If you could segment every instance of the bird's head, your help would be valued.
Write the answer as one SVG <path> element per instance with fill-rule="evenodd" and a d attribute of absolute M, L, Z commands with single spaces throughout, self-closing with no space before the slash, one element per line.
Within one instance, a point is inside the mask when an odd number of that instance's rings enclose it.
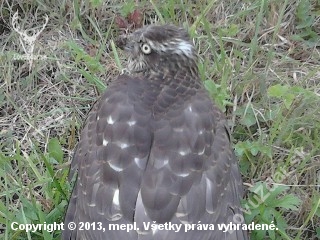
<path fill-rule="evenodd" d="M 177 70 L 180 68 L 189 68 L 194 71 L 196 68 L 197 55 L 193 43 L 191 42 L 187 31 L 182 28 L 177 27 L 173 25 L 164 25 L 160 26 L 156 25 L 148 25 L 130 34 L 120 36 L 116 44 L 128 54 L 128 63 L 127 70 L 130 72 L 142 72 L 151 69 L 159 71 L 164 69 Z"/>

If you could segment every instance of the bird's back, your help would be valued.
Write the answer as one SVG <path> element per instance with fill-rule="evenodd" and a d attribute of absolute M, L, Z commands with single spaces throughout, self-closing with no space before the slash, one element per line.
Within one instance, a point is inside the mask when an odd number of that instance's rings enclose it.
<path fill-rule="evenodd" d="M 173 58 L 169 65 L 164 61 L 159 61 L 157 68 L 133 74 L 120 76 L 111 85 L 94 106 L 89 115 L 81 135 L 81 139 L 75 152 L 72 164 L 71 177 L 77 172 L 77 178 L 65 219 L 65 227 L 70 222 L 75 222 L 78 227 L 85 222 L 92 223 L 87 230 L 63 231 L 63 239 L 90 239 L 94 240 L 111 239 L 126 239 L 130 240 L 143 239 L 224 240 L 248 239 L 246 231 L 220 231 L 218 224 L 240 223 L 243 218 L 240 208 L 240 200 L 242 196 L 242 184 L 237 162 L 232 149 L 225 119 L 222 113 L 212 102 L 194 69 L 183 66 L 177 69 Z"/>

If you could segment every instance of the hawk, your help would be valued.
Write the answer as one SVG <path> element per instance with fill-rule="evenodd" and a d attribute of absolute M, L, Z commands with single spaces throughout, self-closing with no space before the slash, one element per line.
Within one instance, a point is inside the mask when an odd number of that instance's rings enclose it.
<path fill-rule="evenodd" d="M 245 230 L 219 230 L 218 224 L 241 223 L 243 216 L 240 210 L 240 200 L 243 194 L 241 177 L 236 158 L 230 144 L 230 138 L 224 114 L 215 106 L 201 82 L 198 71 L 196 50 L 185 30 L 172 25 L 149 25 L 120 38 L 118 45 L 128 53 L 128 74 L 121 75 L 112 83 L 90 111 L 84 127 L 71 165 L 70 178 L 77 173 L 76 180 L 65 218 L 65 229 L 62 235 L 62 239 L 111 240 L 117 239 L 136 240 L 197 240 L 232 240 L 249 239 Z M 78 225 L 75 230 L 66 229 L 71 221 Z"/>

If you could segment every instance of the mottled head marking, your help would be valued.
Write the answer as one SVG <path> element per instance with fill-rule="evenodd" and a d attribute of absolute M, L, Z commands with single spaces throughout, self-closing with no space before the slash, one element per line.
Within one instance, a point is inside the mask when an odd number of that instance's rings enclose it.
<path fill-rule="evenodd" d="M 193 43 L 191 42 L 187 31 L 182 28 L 177 27 L 173 25 L 165 25 L 161 26 L 155 25 L 149 25 L 137 30 L 129 35 L 121 36 L 118 41 L 118 46 L 127 52 L 128 52 L 128 70 L 131 72 L 140 72 L 149 69 L 157 69 L 165 67 L 175 67 L 171 65 L 178 65 L 181 67 L 189 67 L 194 68 L 195 62 L 197 58 Z"/>

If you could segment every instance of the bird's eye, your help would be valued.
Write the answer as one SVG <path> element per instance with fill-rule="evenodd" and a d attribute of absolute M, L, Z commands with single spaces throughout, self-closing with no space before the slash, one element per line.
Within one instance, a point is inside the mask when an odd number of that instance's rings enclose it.
<path fill-rule="evenodd" d="M 151 47 L 147 44 L 145 43 L 141 45 L 141 49 L 144 54 L 150 54 L 151 52 Z"/>

